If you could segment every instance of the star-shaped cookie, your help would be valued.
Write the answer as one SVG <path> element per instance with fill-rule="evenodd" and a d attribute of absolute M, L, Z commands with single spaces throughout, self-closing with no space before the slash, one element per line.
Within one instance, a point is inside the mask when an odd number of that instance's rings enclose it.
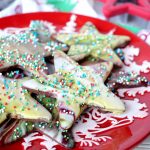
<path fill-rule="evenodd" d="M 54 140 L 58 143 L 64 146 L 69 148 L 73 147 L 74 143 L 74 142 L 71 131 L 63 130 L 60 128 L 59 127 L 59 112 L 57 108 L 55 107 L 57 106 L 56 103 L 57 103 L 56 99 L 46 97 L 45 95 L 36 95 L 33 97 L 44 106 L 52 115 L 52 122 L 47 123 L 41 122 L 34 122 L 22 120 L 22 119 L 19 121 L 15 120 L 13 124 L 9 124 L 9 128 L 8 126 L 3 132 L 1 139 L 1 142 L 2 140 L 4 144 L 9 143 L 10 143 L 19 139 L 24 136 L 33 131 L 38 131 L 43 133 L 44 134 L 45 134 Z M 106 62 L 95 62 L 91 64 L 89 64 L 86 62 L 82 65 L 86 65 L 86 67 L 92 69 L 104 79 L 102 80 L 106 80 L 112 69 L 112 63 Z M 80 111 L 79 116 L 87 107 L 87 105 L 83 105 L 80 107 Z M 56 68 L 59 68 L 60 64 L 56 62 L 57 66 Z M 64 67 L 63 65 L 64 68 L 68 67 L 67 63 Z M 67 115 L 68 114 L 64 114 L 69 117 L 70 113 Z"/>
<path fill-rule="evenodd" d="M 118 71 L 114 71 L 108 79 L 107 83 L 107 87 L 113 91 L 115 91 L 120 88 L 130 88 L 143 86 L 147 86 L 148 84 L 148 79 L 146 77 L 142 76 L 141 76 L 138 74 L 131 72 Z"/>
<path fill-rule="evenodd" d="M 46 97 L 45 95 L 34 95 L 34 97 L 32 93 L 32 96 L 48 110 L 52 115 L 52 121 L 48 123 L 41 122 L 37 122 L 27 121 L 21 119 L 20 121 L 14 121 L 15 123 L 9 125 L 3 132 L 3 135 L 1 132 L 1 142 L 2 140 L 4 144 L 10 143 L 19 139 L 24 136 L 33 131 L 37 131 L 42 132 L 42 133 L 47 135 L 54 140 L 60 144 L 64 146 L 69 148 L 73 147 L 74 143 L 73 137 L 70 135 L 72 135 L 70 131 L 63 130 L 59 128 L 59 121 L 58 123 L 59 116 L 59 112 L 57 108 L 56 107 L 56 99 Z M 106 80 L 112 69 L 112 63 L 108 62 L 95 62 L 91 64 L 88 63 L 90 62 L 86 62 L 81 65 L 86 65 L 87 68 L 91 68 L 92 69 L 103 78 L 104 82 Z M 80 109 L 80 115 L 87 107 L 86 105 L 82 105 Z M 67 65 L 63 67 L 67 67 L 69 65 Z M 59 65 L 61 64 L 56 64 Z M 57 68 L 60 66 L 56 67 Z M 13 125 L 13 129 L 12 127 Z"/>
<path fill-rule="evenodd" d="M 22 119 L 18 120 L 14 120 L 8 123 L 7 121 L 5 127 L 5 128 L 1 134 L 1 138 L 0 139 L 3 144 L 7 144 L 13 142 L 14 142 L 34 131 L 37 131 L 41 133 L 46 135 L 54 140 L 58 143 L 68 148 L 72 148 L 74 145 L 74 141 L 72 135 L 72 134 L 70 131 L 64 130 L 59 129 L 58 114 L 58 113 L 56 106 L 55 107 L 56 99 L 51 98 L 47 97 L 44 95 L 34 95 L 34 96 L 38 102 L 39 101 L 44 107 L 46 107 L 48 111 L 50 111 L 52 115 L 52 119 L 49 123 L 37 121 L 35 122 L 27 120 Z"/>
<path fill-rule="evenodd" d="M 6 118 L 8 114 L 11 118 L 21 119 L 36 120 L 40 121 L 38 120 L 49 122 L 51 119 L 51 114 L 39 103 L 33 98 L 31 97 L 30 93 L 26 90 L 22 88 L 22 83 L 27 80 L 29 80 L 29 78 L 25 78 L 16 80 L 14 79 L 10 79 L 6 78 L 1 75 L 0 76 L 0 111 L 2 118 L 1 116 L 0 122 L 1 120 L 0 125 Z"/>
<path fill-rule="evenodd" d="M 53 50 L 55 50 L 58 45 L 53 45 L 53 41 L 49 41 L 49 42 L 45 44 L 41 43 L 34 43 L 30 42 L 30 38 L 28 33 L 25 33 L 27 32 L 16 35 L 10 35 L 7 37 L 1 37 L 0 40 L 0 71 L 6 70 L 8 68 L 12 66 L 17 66 L 21 68 L 26 71 L 27 74 L 31 74 L 35 76 L 34 77 L 44 76 L 47 69 L 45 61 L 43 57 L 51 55 Z"/>
<path fill-rule="evenodd" d="M 94 25 L 91 24 L 93 23 L 86 23 L 81 29 L 78 33 L 69 34 L 65 33 L 61 34 L 57 34 L 53 35 L 56 39 L 66 44 L 70 45 L 70 48 L 67 54 L 75 60 L 78 61 L 86 57 L 89 57 L 91 61 L 92 60 L 98 60 L 102 59 L 103 60 L 110 61 L 119 66 L 123 65 L 122 64 L 122 62 L 120 59 L 113 50 L 114 49 L 125 44 L 126 43 L 130 41 L 130 37 L 126 36 L 114 35 L 108 35 L 100 33 L 98 33 L 98 31 Z"/>
<path fill-rule="evenodd" d="M 48 96 L 51 96 L 57 99 L 58 106 L 59 112 L 59 119 L 61 128 L 65 129 L 69 129 L 73 124 L 76 119 L 78 118 L 81 113 L 81 106 L 84 105 L 93 106 L 97 106 L 107 111 L 113 112 L 116 113 L 122 113 L 125 109 L 125 107 L 122 101 L 109 90 L 104 84 L 102 79 L 100 75 L 95 72 L 95 71 L 88 67 L 83 67 L 79 65 L 62 52 L 60 51 L 55 51 L 54 54 L 54 59 L 55 69 L 56 73 L 48 76 L 50 82 L 45 83 L 41 83 L 37 80 L 32 79 L 24 82 L 23 87 L 31 91 L 39 94 L 41 92 Z"/>

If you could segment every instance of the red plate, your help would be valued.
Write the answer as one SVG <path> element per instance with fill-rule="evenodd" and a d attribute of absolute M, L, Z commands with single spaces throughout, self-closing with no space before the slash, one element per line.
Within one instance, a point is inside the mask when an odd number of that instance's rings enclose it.
<path fill-rule="evenodd" d="M 76 146 L 73 150 L 97 150 L 101 149 L 112 150 L 122 150 L 130 148 L 134 146 L 145 137 L 150 133 L 150 129 L 149 125 L 150 121 L 150 115 L 147 113 L 150 113 L 150 87 L 144 88 L 129 89 L 121 90 L 120 94 L 125 100 L 126 98 L 125 102 L 129 111 L 124 114 L 124 116 L 118 116 L 110 117 L 99 113 L 97 109 L 92 110 L 82 117 L 75 127 L 74 131 L 76 142 Z M 123 50 L 127 52 L 126 55 L 126 69 L 135 70 L 150 79 L 150 47 L 135 35 L 128 31 L 111 23 L 97 19 L 80 15 L 72 16 L 72 14 L 62 13 L 31 13 L 29 14 L 18 15 L 7 17 L 0 19 L 0 29 L 11 27 L 15 27 L 20 28 L 28 26 L 31 20 L 45 20 L 53 23 L 53 25 L 57 27 L 57 30 L 65 30 L 64 26 L 66 26 L 72 30 L 80 28 L 85 22 L 90 21 L 94 23 L 100 31 L 106 33 L 115 28 L 115 34 L 123 35 L 127 35 L 131 37 L 131 41 L 129 46 Z M 8 150 L 12 149 L 21 150 L 25 148 L 32 150 L 36 150 L 44 148 L 51 149 L 65 149 L 58 145 L 52 144 L 53 142 L 42 135 L 35 135 L 31 134 L 30 137 L 26 138 L 14 143 L 4 146 L 0 146 L 0 150 Z M 65 25 L 68 21 L 73 23 Z M 24 143 L 24 146 L 21 144 Z"/>

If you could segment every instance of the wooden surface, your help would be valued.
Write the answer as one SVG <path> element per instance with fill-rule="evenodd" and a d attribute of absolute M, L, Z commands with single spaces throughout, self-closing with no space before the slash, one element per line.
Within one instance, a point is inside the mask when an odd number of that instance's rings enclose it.
<path fill-rule="evenodd" d="M 146 139 L 141 142 L 136 148 L 133 149 L 135 150 L 150 150 L 150 134 Z"/>

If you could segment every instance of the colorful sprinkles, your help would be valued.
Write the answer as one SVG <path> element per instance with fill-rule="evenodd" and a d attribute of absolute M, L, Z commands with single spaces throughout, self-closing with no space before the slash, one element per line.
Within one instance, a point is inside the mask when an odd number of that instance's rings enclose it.
<path fill-rule="evenodd" d="M 75 121 L 76 121 L 87 106 L 94 106 L 99 107 L 104 110 L 116 113 L 122 113 L 125 109 L 123 102 L 109 90 L 118 88 L 118 85 L 129 86 L 137 86 L 148 82 L 146 78 L 132 73 L 119 72 L 112 74 L 107 81 L 107 88 L 104 83 L 111 71 L 113 64 L 117 66 L 121 66 L 124 59 L 124 55 L 122 50 L 118 48 L 114 51 L 112 50 L 130 40 L 130 38 L 126 36 L 106 35 L 100 33 L 92 23 L 87 23 L 80 29 L 79 33 L 69 34 L 53 34 L 53 31 L 47 26 L 47 22 L 37 20 L 31 22 L 28 29 L 22 33 L 9 35 L 10 36 L 0 37 L 0 114 L 10 114 L 11 118 L 15 118 L 14 125 L 11 133 L 7 132 L 4 141 L 5 144 L 16 140 L 24 136 L 30 132 L 37 130 L 42 132 L 43 129 L 48 131 L 54 128 L 56 128 L 61 135 L 61 139 L 60 143 L 68 148 L 72 148 L 74 145 L 74 141 L 71 135 L 70 129 Z M 45 60 L 45 56 L 54 56 L 54 65 L 57 69 L 54 74 L 47 75 L 46 71 L 48 70 Z M 78 61 L 86 58 L 86 61 L 95 62 L 101 65 L 95 66 L 82 66 L 72 60 L 73 59 Z M 15 66 L 20 68 L 24 71 L 16 70 L 6 71 L 4 70 Z M 68 44 L 70 47 L 68 56 L 62 52 L 68 50 Z M 60 66 L 55 66 L 59 63 Z M 105 62 L 98 62 L 102 60 Z M 107 64 L 109 62 L 112 64 Z"/>
<path fill-rule="evenodd" d="M 146 77 L 143 77 L 135 73 L 129 72 L 120 71 L 115 73 L 114 73 L 108 78 L 107 87 L 113 91 L 115 91 L 117 89 L 121 87 L 121 88 L 126 87 L 133 87 L 142 86 L 146 86 L 148 85 L 148 81 Z"/>
<path fill-rule="evenodd" d="M 122 62 L 120 59 L 120 58 L 123 59 L 123 56 L 120 49 L 120 52 L 118 48 L 117 53 L 118 55 L 119 53 L 119 58 L 113 50 L 114 49 L 128 42 L 131 39 L 127 36 L 119 36 L 110 34 L 110 35 L 103 34 L 98 32 L 98 31 L 94 25 L 90 23 L 86 23 L 80 30 L 79 33 L 67 34 L 66 33 L 60 34 L 56 34 L 55 37 L 58 40 L 66 44 L 70 45 L 70 48 L 68 54 L 71 58 L 77 61 L 81 60 L 84 58 L 88 57 L 88 60 L 91 61 L 104 60 L 113 62 L 114 64 L 118 66 L 122 66 Z"/>

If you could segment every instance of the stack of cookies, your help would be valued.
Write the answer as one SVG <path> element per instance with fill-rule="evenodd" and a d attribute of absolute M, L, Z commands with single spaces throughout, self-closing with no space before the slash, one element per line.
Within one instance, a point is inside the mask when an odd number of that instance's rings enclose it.
<path fill-rule="evenodd" d="M 130 40 L 130 36 L 110 35 L 100 33 L 94 25 L 90 22 L 85 23 L 80 29 L 79 32 L 71 34 L 65 33 L 52 33 L 43 21 L 33 20 L 25 31 L 17 34 L 11 34 L 0 37 L 0 119 L 0 139 L 2 144 L 14 142 L 34 131 L 38 131 L 48 136 L 60 144 L 68 148 L 73 148 L 75 144 L 71 131 L 73 126 L 76 121 L 85 110 L 92 106 L 97 107 L 105 113 L 110 112 L 118 114 L 125 112 L 126 107 L 122 100 L 118 96 L 114 95 L 118 87 L 131 87 L 147 85 L 147 79 L 137 74 L 120 71 L 123 65 L 124 55 L 122 50 L 118 48 L 126 45 Z"/>

